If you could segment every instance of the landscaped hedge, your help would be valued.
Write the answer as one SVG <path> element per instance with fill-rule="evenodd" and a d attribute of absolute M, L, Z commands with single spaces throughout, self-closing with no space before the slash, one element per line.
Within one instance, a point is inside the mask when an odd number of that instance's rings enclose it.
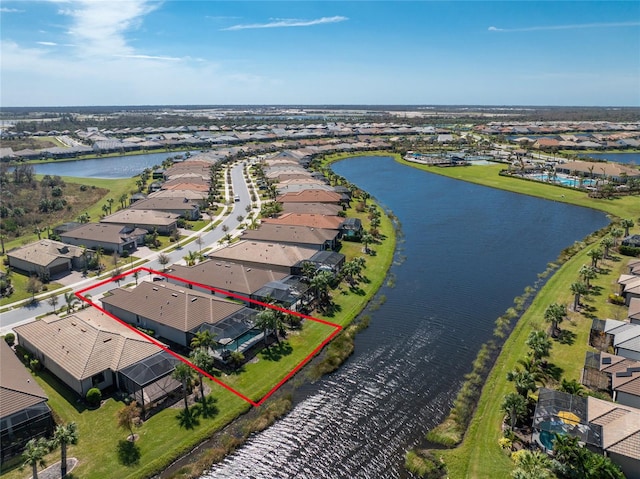
<path fill-rule="evenodd" d="M 635 247 L 623 245 L 622 244 L 619 248 L 619 252 L 624 255 L 629 256 L 639 256 L 640 254 L 640 247 Z"/>

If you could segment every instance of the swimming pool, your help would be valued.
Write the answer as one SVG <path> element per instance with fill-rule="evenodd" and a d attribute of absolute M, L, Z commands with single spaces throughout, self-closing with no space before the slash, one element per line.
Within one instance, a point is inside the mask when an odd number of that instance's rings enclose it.
<path fill-rule="evenodd" d="M 530 175 L 527 175 L 527 178 L 533 179 L 539 181 L 558 183 L 562 185 L 576 188 L 581 187 L 591 186 L 595 186 L 597 182 L 596 180 L 586 178 L 582 178 L 582 183 L 579 178 L 572 177 L 564 175 L 556 175 L 550 179 L 548 174 L 534 174 Z"/>

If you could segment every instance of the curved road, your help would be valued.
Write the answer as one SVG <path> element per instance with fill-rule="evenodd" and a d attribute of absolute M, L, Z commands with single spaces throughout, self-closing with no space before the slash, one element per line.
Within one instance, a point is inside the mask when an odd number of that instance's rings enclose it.
<path fill-rule="evenodd" d="M 182 247 L 166 253 L 170 260 L 169 265 L 178 262 L 191 251 L 198 252 L 201 248 L 212 247 L 218 247 L 218 241 L 227 234 L 222 229 L 223 224 L 228 227 L 228 232 L 232 234 L 241 222 L 236 218 L 240 215 L 247 217 L 246 207 L 251 204 L 250 194 L 243 176 L 243 162 L 232 166 L 231 175 L 234 195 L 238 195 L 241 201 L 233 202 L 230 214 L 217 217 L 223 219 L 222 223 L 214 229 L 202 234 L 202 246 L 197 245 L 194 240 Z M 38 316 L 51 312 L 51 307 L 46 300 L 39 300 L 38 303 L 0 313 L 0 334 L 6 334 L 13 327 L 33 320 Z M 101 279 L 95 278 L 85 279 L 69 286 L 74 292 L 104 281 L 109 276 L 102 276 Z M 160 253 L 155 253 L 142 259 L 148 260 L 142 265 L 155 270 L 163 270 L 157 259 Z M 90 295 L 94 298 L 113 288 L 113 284 L 109 282 L 92 290 Z M 64 294 L 60 294 L 58 304 L 62 306 L 66 304 Z M 48 294 L 39 295 L 40 298 L 49 297 Z M 198 235 L 198 232 L 193 232 L 190 237 Z"/>

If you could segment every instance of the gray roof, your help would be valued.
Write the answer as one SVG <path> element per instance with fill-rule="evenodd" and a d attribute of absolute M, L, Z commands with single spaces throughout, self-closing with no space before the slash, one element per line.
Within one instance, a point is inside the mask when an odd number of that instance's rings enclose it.
<path fill-rule="evenodd" d="M 24 409 L 46 401 L 48 397 L 6 342 L 0 339 L 0 363 L 2 367 L 0 371 L 0 418 L 4 418 Z"/>
<path fill-rule="evenodd" d="M 179 215 L 175 213 L 170 213 L 161 211 L 153 210 L 134 209 L 128 208 L 109 215 L 101 219 L 101 223 L 135 224 L 166 226 L 177 222 Z"/>
<path fill-rule="evenodd" d="M 301 226 L 272 224 L 263 222 L 257 230 L 245 230 L 242 235 L 242 239 L 257 241 L 263 241 L 281 243 L 297 243 L 318 245 L 322 246 L 325 242 L 335 240 L 339 234 L 338 230 L 326 229 Z"/>
<path fill-rule="evenodd" d="M 314 249 L 291 246 L 274 243 L 260 242 L 243 240 L 209 254 L 209 258 L 244 263 L 261 263 L 266 265 L 283 266 L 291 267 L 300 261 L 311 257 L 317 252 Z"/>
<path fill-rule="evenodd" d="M 139 228 L 133 228 L 130 226 L 106 223 L 88 223 L 72 230 L 61 234 L 61 239 L 70 238 L 81 240 L 89 240 L 113 244 L 122 244 L 138 236 L 148 234 L 147 230 Z"/>
<path fill-rule="evenodd" d="M 67 258 L 69 259 L 82 257 L 83 252 L 83 248 L 48 239 L 43 239 L 16 249 L 7 253 L 7 256 L 22 260 L 37 265 L 46 267 L 59 258 Z"/>

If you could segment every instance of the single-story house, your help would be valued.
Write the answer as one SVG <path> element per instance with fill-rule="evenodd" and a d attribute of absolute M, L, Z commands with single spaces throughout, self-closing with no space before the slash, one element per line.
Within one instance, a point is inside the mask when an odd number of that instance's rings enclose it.
<path fill-rule="evenodd" d="M 48 396 L 18 358 L 11 348 L 4 340 L 0 340 L 0 363 L 2 367 L 2 374 L 0 374 L 0 432 L 1 442 L 0 463 L 22 454 L 25 445 L 30 439 L 49 436 L 53 429 L 53 421 L 51 411 L 47 404 Z"/>
<path fill-rule="evenodd" d="M 146 199 L 134 202 L 129 209 L 155 211 L 176 214 L 188 220 L 196 220 L 200 218 L 200 202 L 191 200 L 186 197 L 147 197 Z"/>
<path fill-rule="evenodd" d="M 303 226 L 314 228 L 331 229 L 340 231 L 342 225 L 346 218 L 338 216 L 332 216 L 308 214 L 285 213 L 287 214 L 282 214 L 276 218 L 265 218 L 261 220 L 261 224 L 275 224 L 280 225 Z"/>
<path fill-rule="evenodd" d="M 572 174 L 577 173 L 582 176 L 598 178 L 610 178 L 616 181 L 625 181 L 630 177 L 640 177 L 640 170 L 616 163 L 607 163 L 599 162 L 597 163 L 577 160 L 558 163 L 555 168 L 556 172 L 566 174 Z"/>
<path fill-rule="evenodd" d="M 129 324 L 153 330 L 157 336 L 178 344 L 184 347 L 188 347 L 194 335 L 204 323 L 215 325 L 235 313 L 243 309 L 242 305 L 208 294 L 171 284 L 144 281 L 134 288 L 117 288 L 110 291 L 108 295 L 102 298 L 102 305 L 105 310 L 116 317 Z"/>
<path fill-rule="evenodd" d="M 57 377 L 77 394 L 84 398 L 90 388 L 106 389 L 114 387 L 133 394 L 140 391 L 127 390 L 122 383 L 123 378 L 119 373 L 129 367 L 146 361 L 163 352 L 160 348 L 136 332 L 105 314 L 94 308 L 88 308 L 61 318 L 56 315 L 50 315 L 33 322 L 14 328 L 20 344 L 40 361 L 41 365 Z M 146 386 L 156 392 L 159 386 L 166 393 L 179 388 L 181 384 L 165 379 L 172 373 L 175 362 L 167 360 L 162 368 L 158 369 L 156 376 Z M 147 400 L 157 400 L 158 396 L 151 398 L 147 392 Z M 161 382 L 152 386 L 157 381 Z"/>
<path fill-rule="evenodd" d="M 625 298 L 625 304 L 629 306 L 631 299 L 636 298 L 640 298 L 640 276 L 636 275 L 630 275 L 622 274 L 619 278 L 617 282 L 620 286 L 620 295 Z"/>
<path fill-rule="evenodd" d="M 10 267 L 32 274 L 49 278 L 74 270 L 80 270 L 85 267 L 94 252 L 83 248 L 48 239 L 42 239 L 7 252 L 7 256 Z"/>
<path fill-rule="evenodd" d="M 99 221 L 102 223 L 123 225 L 127 225 L 136 228 L 141 228 L 152 232 L 155 228 L 159 234 L 168 235 L 177 229 L 177 221 L 180 215 L 161 211 L 128 208 L 104 217 Z"/>
<path fill-rule="evenodd" d="M 634 258 L 630 259 L 627 265 L 629 274 L 640 276 L 640 258 Z"/>
<path fill-rule="evenodd" d="M 361 220 L 358 218 L 349 217 L 344 219 L 344 220 L 340 227 L 341 237 L 344 239 L 354 241 L 359 241 L 361 238 L 364 231 Z"/>
<path fill-rule="evenodd" d="M 308 284 L 302 282 L 301 277 L 289 275 L 283 279 L 269 282 L 252 294 L 252 299 L 262 302 L 271 304 L 275 304 L 291 311 L 298 311 L 304 306 L 310 302 L 312 292 Z"/>
<path fill-rule="evenodd" d="M 533 423 L 533 438 L 544 450 L 552 450 L 554 433 L 564 434 L 576 437 L 591 450 L 604 454 L 620 467 L 628 479 L 640 479 L 640 418 L 640 409 L 591 397 L 581 397 L 540 387 Z"/>
<path fill-rule="evenodd" d="M 590 344 L 603 351 L 612 346 L 615 354 L 626 358 L 640 361 L 640 325 L 616 320 L 608 319 L 604 320 L 594 319 L 592 325 L 590 336 Z"/>
<path fill-rule="evenodd" d="M 309 214 L 333 216 L 338 216 L 343 209 L 342 206 L 328 203 L 282 203 L 282 214 L 292 213 L 297 214 Z"/>
<path fill-rule="evenodd" d="M 332 250 L 338 247 L 340 231 L 333 229 L 316 228 L 303 226 L 272 224 L 270 223 L 262 223 L 259 228 L 252 230 L 245 230 L 240 238 L 251 241 L 259 241 L 283 244 L 318 250 Z"/>
<path fill-rule="evenodd" d="M 226 296 L 226 295 L 214 292 L 207 287 L 215 288 L 248 298 L 256 291 L 269 282 L 286 278 L 286 273 L 254 266 L 250 267 L 243 264 L 217 260 L 207 260 L 192 266 L 186 266 L 175 264 L 171 266 L 169 282 L 200 291 Z M 175 277 L 184 279 L 189 282 L 178 281 Z"/>
<path fill-rule="evenodd" d="M 303 190 L 303 191 L 288 193 L 281 195 L 276 198 L 277 201 L 283 203 L 318 203 L 341 204 L 347 203 L 341 194 L 332 191 L 316 190 Z"/>
<path fill-rule="evenodd" d="M 640 325 L 640 298 L 634 298 L 629 301 L 628 315 L 627 320 L 631 323 Z"/>
<path fill-rule="evenodd" d="M 254 241 L 241 240 L 224 248 L 220 249 L 209 254 L 209 258 L 215 261 L 226 261 L 243 264 L 249 267 L 267 268 L 273 271 L 288 274 L 296 274 L 293 270 L 296 265 L 302 261 L 311 259 L 319 251 L 312 249 L 280 244 Z"/>
<path fill-rule="evenodd" d="M 60 239 L 66 243 L 78 246 L 84 246 L 96 250 L 100 248 L 106 251 L 112 251 L 121 254 L 125 251 L 131 252 L 135 250 L 137 246 L 144 245 L 145 236 L 150 232 L 148 230 L 127 225 L 122 225 L 106 223 L 88 223 L 66 232 L 60 234 Z"/>

